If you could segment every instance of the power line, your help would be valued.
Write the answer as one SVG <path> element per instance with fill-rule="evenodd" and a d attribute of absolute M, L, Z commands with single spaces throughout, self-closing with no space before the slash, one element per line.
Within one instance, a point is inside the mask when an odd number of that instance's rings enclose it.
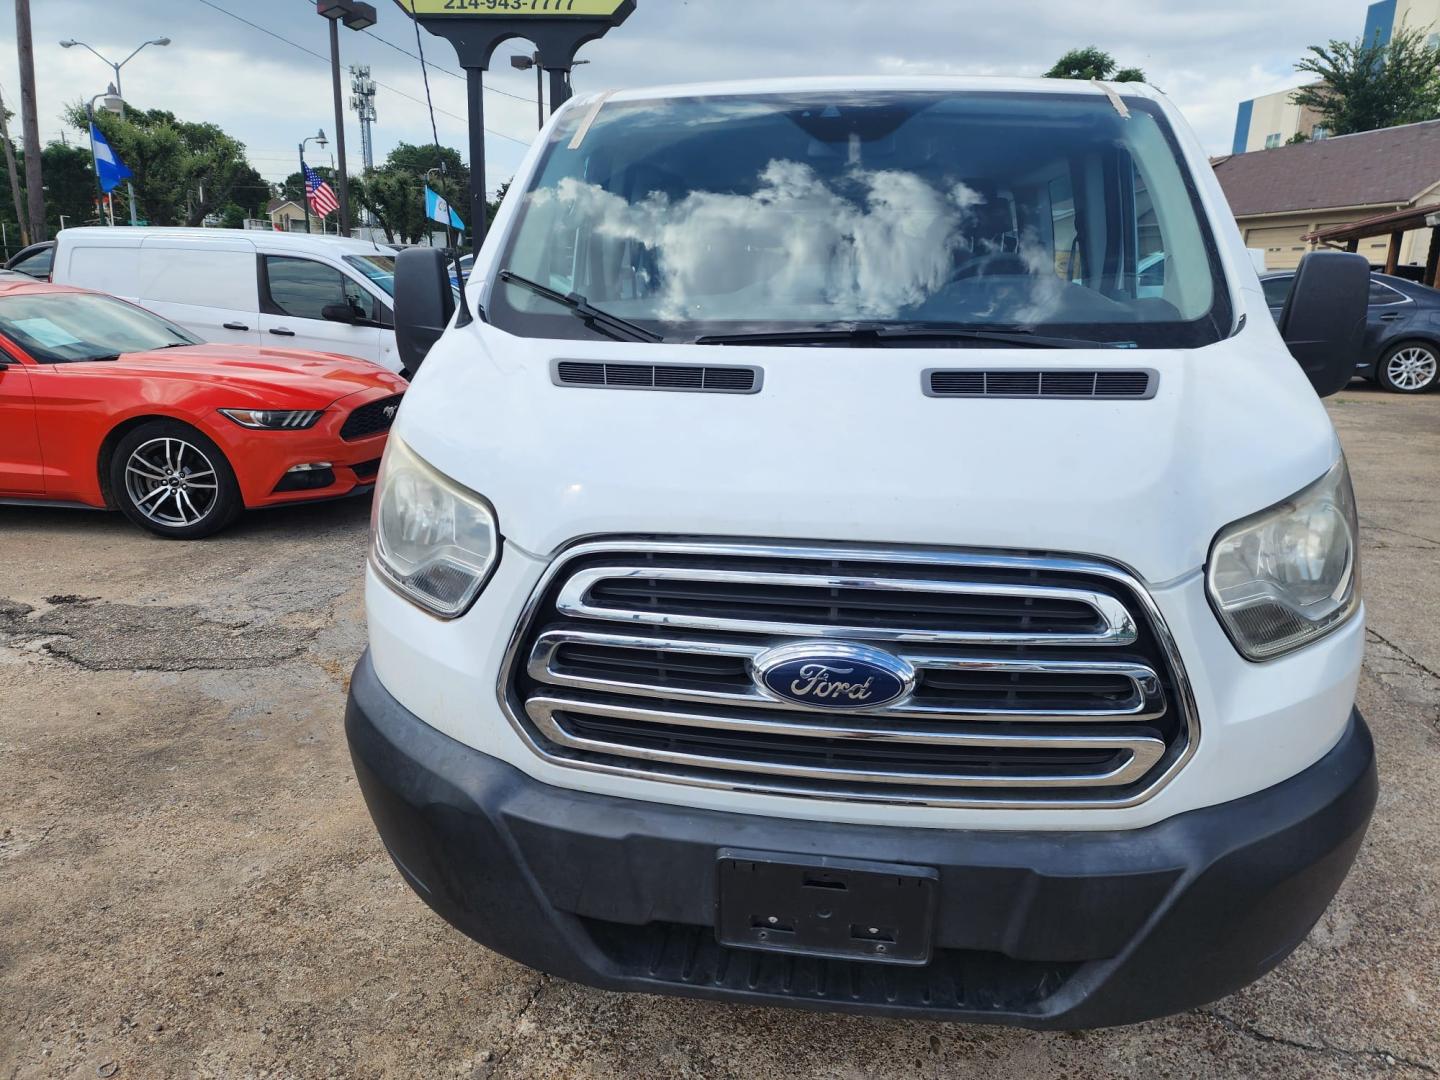
<path fill-rule="evenodd" d="M 198 0 L 204 5 L 311 56 L 329 66 L 330 62 L 329 57 L 316 52 L 273 31 L 268 28 L 243 17 L 209 0 Z M 419 105 L 427 105 L 422 100 L 377 80 L 376 85 L 381 86 L 388 91 Z M 529 146 L 529 140 L 522 140 L 486 127 L 485 133 L 525 146 Z M 466 118 L 442 109 L 435 109 L 447 116 L 462 123 L 468 123 Z"/>
<path fill-rule="evenodd" d="M 362 32 L 394 50 L 414 60 L 420 59 L 416 54 L 412 53 L 400 46 L 387 40 L 367 29 Z M 532 106 L 533 102 L 528 96 L 517 94 L 494 87 L 487 84 L 482 88 L 487 92 L 514 99 Z M 458 80 L 465 81 L 466 77 L 462 74 L 446 68 L 431 61 L 427 60 L 423 62 L 430 68 Z M 311 0 L 302 0 L 308 4 Z"/>

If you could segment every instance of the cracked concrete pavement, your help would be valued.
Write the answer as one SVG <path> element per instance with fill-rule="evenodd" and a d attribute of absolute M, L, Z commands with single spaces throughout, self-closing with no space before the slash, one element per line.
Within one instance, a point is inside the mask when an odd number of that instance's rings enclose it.
<path fill-rule="evenodd" d="M 359 579 L 368 507 L 348 503 L 252 515 L 216 541 L 184 546 L 148 539 L 115 516 L 0 508 L 0 702 L 0 1077 L 594 1077 L 1065 1077 L 1436 1076 L 1440 1066 L 1440 666 L 1440 397 L 1402 398 L 1355 387 L 1330 404 L 1356 477 L 1364 528 L 1370 645 L 1360 698 L 1379 745 L 1383 796 L 1353 875 L 1305 944 L 1270 976 L 1235 996 L 1188 1014 L 1119 1031 L 1055 1034 L 864 1019 L 605 994 L 544 977 L 483 951 L 433 917 L 402 882 L 382 852 L 354 785 L 340 727 L 345 680 L 364 643 Z"/>

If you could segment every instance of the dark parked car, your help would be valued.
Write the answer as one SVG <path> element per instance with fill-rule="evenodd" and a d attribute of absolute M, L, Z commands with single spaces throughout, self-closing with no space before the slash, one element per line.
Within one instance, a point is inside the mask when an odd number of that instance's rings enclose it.
<path fill-rule="evenodd" d="M 16 272 L 38 280 L 49 280 L 51 275 L 55 250 L 55 241 L 48 241 L 30 245 L 23 249 L 3 265 L 5 270 Z"/>
<path fill-rule="evenodd" d="M 1357 360 L 1356 375 L 1369 379 L 1394 392 L 1412 394 L 1432 390 L 1440 379 L 1440 291 L 1390 275 L 1371 273 L 1365 352 Z M 1275 272 L 1261 278 L 1268 307 L 1278 321 L 1293 283 L 1294 272 Z"/>

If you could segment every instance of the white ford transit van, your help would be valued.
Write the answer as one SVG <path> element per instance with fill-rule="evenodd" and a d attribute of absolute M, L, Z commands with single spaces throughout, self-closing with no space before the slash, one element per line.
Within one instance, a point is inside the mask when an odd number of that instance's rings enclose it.
<path fill-rule="evenodd" d="M 439 255 L 403 253 L 397 273 L 399 343 L 419 374 L 400 411 L 379 479 L 367 592 L 370 644 L 350 686 L 347 732 L 362 791 L 395 865 L 428 905 L 477 941 L 540 970 L 609 989 L 1054 1028 L 1117 1025 L 1192 1007 L 1247 985 L 1287 957 L 1323 912 L 1352 864 L 1378 793 L 1371 738 L 1354 705 L 1364 639 L 1355 502 L 1340 445 L 1319 399 L 1347 382 L 1363 325 L 1368 272 L 1358 255 L 1308 256 L 1278 328 L 1204 151 L 1163 95 L 1139 85 L 927 78 L 730 84 L 592 96 L 562 108 L 521 169 L 455 312 Z"/>
<path fill-rule="evenodd" d="M 108 293 L 141 305 L 215 344 L 273 345 L 342 354 L 375 362 L 393 371 L 401 371 L 393 327 L 394 251 L 366 242 L 331 236 L 241 230 L 89 227 L 64 230 L 58 235 L 52 281 Z"/>

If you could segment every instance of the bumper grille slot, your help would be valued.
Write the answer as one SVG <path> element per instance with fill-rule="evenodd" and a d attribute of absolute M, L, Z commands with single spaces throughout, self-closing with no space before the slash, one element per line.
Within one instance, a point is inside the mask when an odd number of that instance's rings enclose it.
<path fill-rule="evenodd" d="M 566 765 L 696 785 L 837 798 L 956 805 L 1096 805 L 1138 801 L 1183 760 L 1193 742 L 1193 710 L 1174 649 L 1141 587 L 1120 570 L 1092 561 L 1002 555 L 621 541 L 577 547 L 552 566 L 512 644 L 501 690 L 513 721 L 538 753 Z M 914 690 L 891 703 L 855 712 L 838 712 L 779 698 L 754 677 L 754 663 L 775 647 L 808 638 L 863 643 L 888 651 L 915 670 Z"/>
<path fill-rule="evenodd" d="M 930 965 L 912 968 L 805 956 L 788 956 L 718 945 L 713 928 L 660 922 L 639 926 L 582 918 L 581 924 L 608 959 L 627 975 L 642 976 L 679 986 L 714 987 L 771 999 L 814 1002 L 851 1002 L 922 1009 L 954 1009 L 979 1012 L 1034 1010 L 1063 987 L 1080 968 L 1080 963 L 1020 961 L 998 953 L 938 948 Z"/>

